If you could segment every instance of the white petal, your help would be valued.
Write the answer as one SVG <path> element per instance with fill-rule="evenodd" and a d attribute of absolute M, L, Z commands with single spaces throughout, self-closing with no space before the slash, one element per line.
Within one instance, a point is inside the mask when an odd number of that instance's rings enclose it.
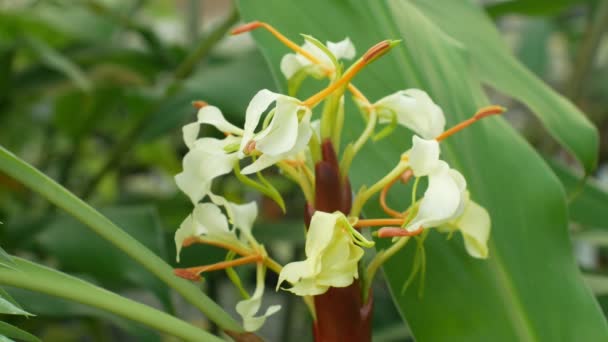
<path fill-rule="evenodd" d="M 462 215 L 454 223 L 459 229 L 463 235 L 466 251 L 472 256 L 476 258 L 487 258 L 488 254 L 488 250 L 487 243 L 489 239 L 491 227 L 491 221 L 489 215 L 485 209 L 473 201 L 469 200 Z"/>
<path fill-rule="evenodd" d="M 281 71 L 285 77 L 288 80 L 301 69 L 307 64 L 303 64 L 299 58 L 297 58 L 296 54 L 289 53 L 284 56 L 281 61 L 280 66 Z"/>
<path fill-rule="evenodd" d="M 198 202 L 209 192 L 213 179 L 230 172 L 237 159 L 236 153 L 227 154 L 223 149 L 226 141 L 210 138 L 203 138 L 195 142 L 192 147 L 184 157 L 183 162 L 183 172 L 179 174 L 175 177 L 178 188 L 188 195 L 194 205 Z"/>
<path fill-rule="evenodd" d="M 244 157 L 243 150 L 247 144 L 253 137 L 262 115 L 267 109 L 277 98 L 280 94 L 275 93 L 263 88 L 251 100 L 246 110 L 246 117 L 241 145 L 239 150 L 241 151 L 239 156 L 240 158 Z"/>
<path fill-rule="evenodd" d="M 391 122 L 391 116 L 383 113 L 388 112 L 396 113 L 398 122 L 416 133 L 426 139 L 433 139 L 443 132 L 445 125 L 445 118 L 440 107 L 436 105 L 424 91 L 417 89 L 409 89 L 404 91 L 400 91 L 377 101 L 375 105 L 381 116 L 381 123 Z"/>
<path fill-rule="evenodd" d="M 331 61 L 330 57 L 327 56 L 326 53 L 315 45 L 307 41 L 305 41 L 305 42 L 302 46 L 303 49 L 311 54 L 319 60 L 320 60 L 322 64 L 329 67 L 333 67 L 333 63 Z M 304 59 L 303 55 L 298 57 Z"/>
<path fill-rule="evenodd" d="M 196 225 L 194 219 L 192 215 L 188 215 L 177 230 L 174 235 L 174 239 L 176 246 L 176 258 L 177 262 L 180 262 L 180 254 L 183 244 L 186 239 L 190 237 L 197 236 L 196 229 Z"/>
<path fill-rule="evenodd" d="M 264 154 L 259 157 L 252 163 L 242 169 L 241 173 L 245 175 L 255 173 L 273 165 L 282 160 L 283 158 L 281 155 L 277 156 L 272 156 Z"/>
<path fill-rule="evenodd" d="M 273 155 L 277 155 L 291 150 L 295 143 L 297 138 L 298 122 L 297 110 L 301 107 L 297 100 L 289 97 L 281 97 L 277 99 L 276 110 L 272 119 L 268 126 L 260 135 L 255 137 L 256 143 L 256 149 L 266 154 Z"/>
<path fill-rule="evenodd" d="M 346 59 L 350 60 L 354 58 L 356 53 L 355 48 L 350 39 L 348 37 L 343 40 L 339 42 L 334 43 L 329 41 L 327 43 L 327 47 L 334 55 L 338 59 Z"/>
<path fill-rule="evenodd" d="M 279 311 L 280 307 L 279 305 L 270 306 L 262 316 L 255 316 L 259 310 L 264 290 L 264 282 L 265 266 L 258 263 L 256 275 L 256 289 L 253 295 L 248 299 L 240 301 L 236 306 L 236 311 L 240 314 L 243 319 L 243 326 L 246 331 L 256 331 L 263 325 L 267 317 Z"/>
<path fill-rule="evenodd" d="M 258 210 L 256 202 L 251 202 L 244 204 L 237 204 L 229 202 L 228 207 L 229 207 L 228 211 L 233 225 L 243 232 L 247 234 L 251 234 L 252 228 L 258 214 Z"/>
<path fill-rule="evenodd" d="M 339 213 L 328 213 L 320 211 L 316 211 L 312 216 L 307 236 L 305 247 L 305 253 L 308 258 L 318 257 L 331 243 L 337 221 L 341 214 Z"/>
<path fill-rule="evenodd" d="M 428 175 L 438 166 L 440 152 L 439 143 L 435 140 L 428 140 L 422 139 L 415 135 L 412 137 L 412 147 L 408 155 L 410 164 L 415 177 L 420 177 Z"/>
<path fill-rule="evenodd" d="M 226 120 L 221 112 L 217 107 L 213 106 L 205 106 L 198 111 L 197 117 L 199 123 L 204 124 L 208 124 L 212 125 L 222 132 L 235 134 L 238 135 L 242 135 L 244 130 L 232 124 Z"/>
<path fill-rule="evenodd" d="M 185 143 L 185 144 L 188 148 L 192 148 L 192 147 L 198 136 L 200 130 L 200 126 L 198 122 L 194 122 L 186 125 L 182 127 L 183 139 Z"/>
<path fill-rule="evenodd" d="M 426 227 L 434 227 L 442 224 L 453 218 L 461 204 L 462 196 L 459 184 L 455 180 L 450 172 L 449 166 L 443 161 L 439 161 L 439 165 L 429 176 L 429 184 L 420 205 L 417 215 L 407 227 L 408 230 L 412 231 L 417 229 L 421 226 Z"/>
<path fill-rule="evenodd" d="M 199 235 L 206 235 L 211 237 L 214 235 L 222 235 L 230 232 L 227 219 L 219 207 L 212 203 L 199 203 L 195 208 L 193 212 L 194 220 L 198 226 L 197 230 L 196 230 Z"/>

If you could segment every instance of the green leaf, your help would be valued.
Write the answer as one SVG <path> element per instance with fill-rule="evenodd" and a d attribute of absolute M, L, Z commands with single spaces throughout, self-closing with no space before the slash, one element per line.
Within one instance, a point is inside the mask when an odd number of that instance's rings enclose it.
<path fill-rule="evenodd" d="M 11 268 L 14 263 L 10 255 L 8 255 L 0 246 L 0 267 L 6 267 Z"/>
<path fill-rule="evenodd" d="M 11 301 L 7 299 L 0 297 L 0 314 L 20 315 L 31 316 L 32 314 L 24 310 L 18 306 L 16 305 Z"/>
<path fill-rule="evenodd" d="M 606 211 L 606 206 L 608 202 L 608 193 L 601 188 L 594 179 L 588 178 L 583 182 L 580 177 L 566 167 L 554 161 L 550 161 L 549 163 L 553 171 L 558 177 L 562 183 L 570 199 L 569 204 L 570 220 L 579 224 L 586 228 L 599 228 L 608 229 L 608 211 Z"/>
<path fill-rule="evenodd" d="M 150 307 L 120 296 L 79 279 L 20 258 L 15 258 L 18 270 L 0 269 L 0 284 L 48 294 L 52 296 L 63 298 L 95 307 L 149 326 L 160 331 L 186 340 L 215 341 L 223 341 L 200 329 L 170 315 Z"/>
<path fill-rule="evenodd" d="M 521 14 L 535 16 L 542 16 L 555 15 L 576 4 L 586 2 L 583 0 L 536 0 L 532 1 L 526 0 L 514 0 L 510 1 L 506 1 L 494 3 L 486 6 L 486 9 L 489 15 L 496 17 L 509 14 Z"/>
<path fill-rule="evenodd" d="M 111 243 L 175 290 L 207 316 L 211 320 L 215 322 L 224 329 L 241 332 L 242 328 L 230 315 L 203 293 L 195 285 L 175 276 L 171 267 L 159 257 L 104 216 L 58 184 L 2 147 L 0 145 L 0 170 L 29 188 L 45 197 L 51 202 L 85 224 L 90 229 Z"/>
<path fill-rule="evenodd" d="M 470 58 L 482 82 L 509 96 L 527 105 L 546 128 L 551 135 L 581 163 L 587 174 L 594 170 L 597 163 L 599 140 L 597 129 L 593 125 L 569 100 L 557 93 L 523 66 L 512 54 L 489 18 L 484 15 L 483 11 L 466 1 L 438 0 L 440 1 L 415 1 L 416 5 L 424 15 L 433 21 L 436 26 L 465 45 Z"/>
<path fill-rule="evenodd" d="M 446 236 L 432 230 L 425 243 L 427 260 L 424 295 L 420 298 L 415 284 L 402 296 L 400 291 L 412 265 L 416 244 L 411 244 L 389 261 L 384 270 L 396 303 L 416 339 L 422 341 L 464 340 L 469 341 L 608 340 L 608 326 L 591 293 L 582 280 L 573 257 L 567 229 L 568 218 L 564 193 L 559 182 L 541 158 L 502 118 L 487 118 L 442 143 L 442 156 L 466 177 L 473 199 L 488 209 L 493 225 L 489 260 L 476 260 L 467 255 L 460 236 L 446 241 Z M 401 89 L 416 87 L 425 90 L 444 109 L 449 127 L 468 118 L 480 107 L 489 104 L 481 85 L 490 79 L 488 72 L 508 80 L 494 80 L 505 93 L 518 95 L 542 116 L 554 134 L 562 134 L 561 140 L 573 149 L 589 171 L 594 166 L 597 136 L 595 130 L 573 106 L 550 89 L 512 58 L 501 43 L 494 28 L 480 10 L 463 1 L 387 1 L 353 2 L 312 0 L 305 2 L 275 0 L 266 2 L 263 7 L 249 1 L 239 1 L 244 20 L 265 20 L 294 40 L 302 31 L 324 40 L 341 39 L 348 35 L 361 52 L 383 39 L 402 39 L 403 43 L 355 78 L 354 83 L 373 101 Z M 398 162 L 400 154 L 411 146 L 411 136 L 400 127 L 392 136 L 364 147 L 354 162 L 351 177 L 354 189 L 379 179 Z M 264 31 L 253 33 L 277 75 L 280 59 L 288 50 Z M 363 127 L 351 102 L 345 121 L 345 137 L 353 141 Z M 404 187 L 395 187 L 386 199 L 396 208 L 407 208 L 409 195 Z M 441 29 L 437 14 L 451 26 L 458 24 L 464 28 Z M 366 213 L 371 217 L 383 217 L 377 208 Z M 470 35 L 465 42 L 463 31 Z"/>
<path fill-rule="evenodd" d="M 172 308 L 167 286 L 121 251 L 113 248 L 111 244 L 90 231 L 86 230 L 86 226 L 72 218 L 64 216 L 54 220 L 37 238 L 43 249 L 57 260 L 59 268 L 63 271 L 91 276 L 101 285 L 115 289 L 123 289 L 135 286 L 153 291 L 166 308 Z M 127 206 L 100 210 L 102 214 L 118 224 L 130 235 L 156 254 L 167 260 L 167 254 L 165 250 L 164 232 L 155 209 L 147 206 Z M 87 257 L 83 258 L 83 251 L 87 252 Z"/>
<path fill-rule="evenodd" d="M 40 342 L 41 340 L 35 336 L 27 332 L 7 323 L 0 321 L 0 336 L 4 335 L 5 337 L 19 339 L 28 342 Z"/>

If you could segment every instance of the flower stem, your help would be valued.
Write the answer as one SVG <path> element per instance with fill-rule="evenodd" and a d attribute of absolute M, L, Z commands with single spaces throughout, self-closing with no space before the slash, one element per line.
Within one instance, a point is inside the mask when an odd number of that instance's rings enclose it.
<path fill-rule="evenodd" d="M 385 176 L 380 180 L 369 188 L 361 191 L 356 195 L 352 208 L 350 212 L 349 216 L 355 217 L 359 217 L 364 205 L 369 199 L 372 196 L 383 189 L 384 187 L 396 178 L 400 177 L 402 173 L 406 171 L 410 167 L 407 160 L 401 160 L 394 169 Z"/>
<path fill-rule="evenodd" d="M 352 146 L 345 151 L 340 164 L 340 170 L 344 178 L 348 173 L 353 160 L 356 155 L 367 141 L 373 133 L 376 125 L 378 116 L 376 110 L 371 110 L 368 118 L 366 126 L 364 130 L 359 137 Z"/>
<path fill-rule="evenodd" d="M 367 281 L 364 286 L 364 301 L 368 300 L 366 297 L 368 293 L 376 273 L 379 268 L 389 259 L 406 245 L 410 238 L 411 237 L 402 237 L 395 243 L 388 248 L 377 253 L 368 266 L 367 271 Z"/>

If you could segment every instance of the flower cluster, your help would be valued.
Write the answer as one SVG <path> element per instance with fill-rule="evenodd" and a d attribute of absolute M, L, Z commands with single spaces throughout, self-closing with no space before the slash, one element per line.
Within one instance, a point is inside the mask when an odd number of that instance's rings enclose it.
<path fill-rule="evenodd" d="M 502 108 L 494 106 L 483 109 L 471 119 L 447 131 L 444 113 L 425 91 L 418 89 L 401 90 L 372 103 L 351 82 L 355 75 L 367 65 L 386 53 L 399 42 L 385 40 L 374 46 L 345 70 L 342 61 L 355 58 L 355 49 L 349 38 L 336 43 L 322 43 L 310 36 L 304 36 L 306 42 L 299 47 L 266 23 L 254 22 L 235 29 L 234 34 L 264 28 L 295 51 L 284 56 L 280 67 L 289 85 L 289 96 L 265 90 L 258 91 L 246 109 L 243 129 L 229 122 L 218 108 L 211 105 L 201 105 L 195 122 L 183 126 L 183 138 L 188 150 L 183 160 L 183 171 L 174 177 L 178 186 L 190 199 L 194 208 L 175 233 L 178 260 L 182 247 L 197 243 L 219 246 L 229 251 L 227 260 L 216 264 L 175 270 L 177 275 L 190 279 L 197 279 L 206 272 L 252 263 L 257 265 L 256 289 L 253 295 L 239 302 L 236 310 L 243 318 L 245 330 L 252 331 L 259 329 L 266 318 L 279 310 L 279 306 L 270 306 L 265 313 L 258 315 L 264 290 L 264 276 L 267 268 L 279 274 L 278 287 L 303 297 L 321 295 L 333 287 L 348 287 L 358 278 L 365 249 L 375 245 L 361 234 L 361 228 L 381 227 L 376 234 L 379 238 L 392 237 L 394 242 L 391 253 L 380 252 L 370 264 L 365 278 L 367 289 L 377 267 L 404 245 L 410 237 L 424 233 L 428 227 L 449 233 L 459 231 L 463 236 L 466 251 L 473 257 L 485 259 L 488 255 L 487 241 L 490 233 L 490 217 L 484 208 L 470 199 L 465 177 L 440 158 L 440 142 L 455 132 L 483 117 L 502 112 Z M 267 255 L 265 248 L 255 239 L 252 230 L 257 214 L 257 203 L 236 204 L 213 192 L 213 183 L 219 177 L 233 172 L 240 181 L 270 197 L 283 207 L 282 195 L 265 179 L 261 171 L 272 166 L 278 167 L 283 174 L 298 184 L 311 206 L 318 194 L 315 190 L 315 167 L 322 159 L 321 144 L 340 145 L 340 135 L 344 118 L 345 91 L 350 92 L 366 120 L 366 127 L 357 140 L 348 144 L 339 163 L 339 172 L 346 180 L 351 162 L 363 145 L 372 137 L 379 139 L 389 134 L 399 125 L 413 131 L 412 145 L 400 157 L 396 167 L 375 184 L 362 188 L 352 202 L 350 212 L 334 212 L 314 211 L 306 235 L 305 260 L 292 262 L 282 267 Z M 392 210 L 386 203 L 386 193 L 400 177 L 408 180 L 413 177 L 415 181 L 413 197 L 405 211 Z M 305 77 L 331 80 L 327 87 L 304 101 L 294 97 Z M 365 203 L 382 190 L 380 204 L 391 218 L 359 219 Z M 222 139 L 199 137 L 200 125 L 211 125 L 226 136 Z M 428 185 L 422 198 L 415 198 L 418 180 L 428 177 Z M 314 108 L 325 100 L 320 120 L 312 121 Z M 384 125 L 383 129 L 376 133 L 378 125 Z"/>

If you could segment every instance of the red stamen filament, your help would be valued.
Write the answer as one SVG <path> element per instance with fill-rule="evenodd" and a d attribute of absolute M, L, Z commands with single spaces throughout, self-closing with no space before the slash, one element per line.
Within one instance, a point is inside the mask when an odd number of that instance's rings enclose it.
<path fill-rule="evenodd" d="M 192 106 L 196 109 L 199 110 L 209 105 L 208 104 L 208 103 L 204 101 L 198 100 L 192 102 Z"/>
<path fill-rule="evenodd" d="M 398 177 L 394 179 L 382 189 L 380 196 L 380 204 L 385 213 L 386 213 L 390 216 L 397 218 L 402 218 L 406 215 L 391 208 L 387 205 L 386 198 L 388 192 L 396 182 L 399 179 L 401 179 L 403 183 L 407 183 L 413 175 L 412 170 L 408 170 Z"/>
<path fill-rule="evenodd" d="M 439 135 L 436 140 L 440 142 L 441 141 L 481 119 L 491 115 L 502 114 L 506 109 L 503 107 L 495 105 L 482 108 L 472 117 L 456 125 Z"/>

